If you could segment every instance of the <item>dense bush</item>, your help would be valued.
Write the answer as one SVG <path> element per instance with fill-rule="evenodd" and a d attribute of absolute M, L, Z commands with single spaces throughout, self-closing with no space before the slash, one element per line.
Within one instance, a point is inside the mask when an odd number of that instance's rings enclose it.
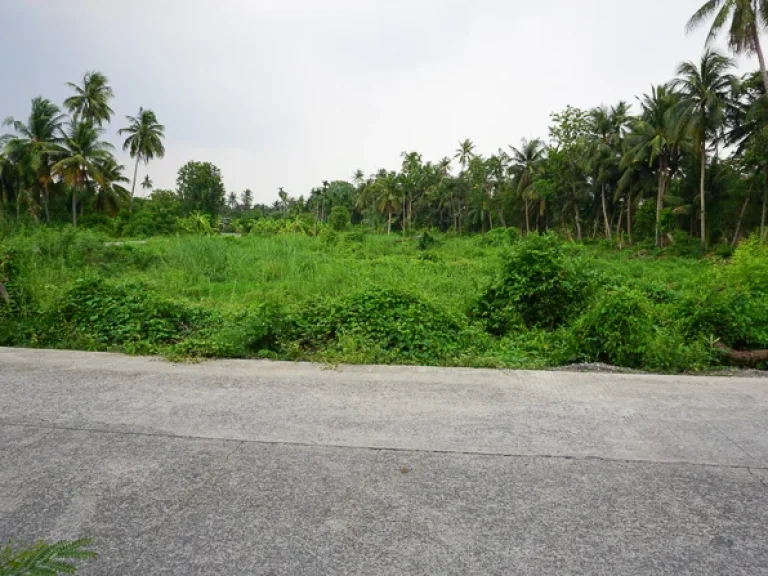
<path fill-rule="evenodd" d="M 516 227 L 507 227 L 505 228 L 496 228 L 484 234 L 477 237 L 478 243 L 483 246 L 494 246 L 498 247 L 507 246 L 518 242 L 521 238 L 521 233 Z"/>
<path fill-rule="evenodd" d="M 561 241 L 551 235 L 531 235 L 513 248 L 505 260 L 500 275 L 483 294 L 470 311 L 472 317 L 482 322 L 492 334 L 502 335 L 520 326 L 521 322 L 530 327 L 555 328 L 570 318 L 582 308 L 589 291 L 591 276 L 583 267 L 577 270 L 578 263 L 575 257 L 566 258 Z"/>
<path fill-rule="evenodd" d="M 338 232 L 345 231 L 350 224 L 351 217 L 349 210 L 343 206 L 333 206 L 328 217 L 328 222 L 332 229 Z"/>
<path fill-rule="evenodd" d="M 378 361 L 393 359 L 404 362 L 418 362 L 435 364 L 458 352 L 462 346 L 462 325 L 445 312 L 417 297 L 397 291 L 374 289 L 366 292 L 335 300 L 322 300 L 311 303 L 296 312 L 286 336 L 303 350 L 320 351 L 328 347 L 348 345 L 352 339 L 362 348 L 367 349 L 370 357 Z"/>

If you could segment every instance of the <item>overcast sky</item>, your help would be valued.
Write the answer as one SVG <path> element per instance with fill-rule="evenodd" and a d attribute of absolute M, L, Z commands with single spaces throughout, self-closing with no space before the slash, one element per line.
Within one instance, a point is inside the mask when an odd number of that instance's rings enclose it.
<path fill-rule="evenodd" d="M 357 167 L 368 173 L 399 167 L 401 151 L 418 151 L 432 161 L 453 153 L 459 140 L 471 138 L 484 155 L 528 137 L 546 136 L 549 114 L 569 104 L 586 108 L 623 99 L 632 101 L 652 84 L 671 79 L 679 61 L 700 58 L 706 31 L 685 35 L 685 23 L 704 0 L 477 0 L 473 2 L 450 0 L 0 0 L 0 116 L 26 117 L 31 97 L 43 95 L 59 103 L 68 95 L 67 81 L 79 81 L 86 70 L 105 72 L 116 94 L 110 138 L 117 145 L 116 129 L 141 106 L 153 109 L 166 128 L 166 158 L 140 168 L 139 182 L 147 172 L 158 188 L 174 188 L 178 168 L 189 160 L 211 161 L 221 169 L 228 192 L 251 188 L 257 201 L 273 202 L 279 185 L 296 197 L 324 180 L 349 179 Z M 121 160 L 132 173 L 131 159 L 121 153 Z"/>

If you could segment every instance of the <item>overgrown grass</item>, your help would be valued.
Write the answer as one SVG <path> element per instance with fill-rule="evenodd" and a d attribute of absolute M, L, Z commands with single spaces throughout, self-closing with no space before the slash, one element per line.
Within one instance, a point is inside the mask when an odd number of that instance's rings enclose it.
<path fill-rule="evenodd" d="M 199 236 L 151 238 L 142 243 L 115 244 L 93 232 L 37 228 L 6 237 L 0 250 L 7 271 L 0 270 L 15 301 L 12 307 L 0 305 L 0 344 L 114 350 L 175 356 L 300 358 L 338 362 L 377 362 L 483 366 L 540 367 L 586 360 L 603 360 L 629 366 L 672 372 L 702 368 L 722 362 L 710 345 L 718 337 L 730 346 L 768 346 L 766 294 L 765 250 L 749 243 L 729 262 L 719 257 L 699 258 L 673 256 L 673 251 L 657 253 L 564 243 L 552 237 L 519 239 L 515 232 L 459 239 L 428 234 L 413 238 L 364 234 L 360 229 L 312 237 L 302 234 L 233 237 Z"/>

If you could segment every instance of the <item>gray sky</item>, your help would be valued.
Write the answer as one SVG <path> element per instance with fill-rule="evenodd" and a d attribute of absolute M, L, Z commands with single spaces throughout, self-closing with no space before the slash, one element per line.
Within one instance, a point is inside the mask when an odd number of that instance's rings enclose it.
<path fill-rule="evenodd" d="M 2 72 L 0 116 L 26 117 L 31 97 L 42 94 L 60 103 L 69 94 L 64 82 L 79 81 L 87 69 L 106 73 L 116 93 L 110 139 L 117 145 L 116 129 L 141 106 L 153 109 L 166 127 L 166 157 L 146 168 L 157 188 L 174 188 L 177 169 L 188 160 L 211 161 L 221 168 L 228 190 L 252 189 L 257 202 L 273 202 L 279 185 L 296 197 L 326 179 L 349 179 L 357 167 L 368 173 L 399 167 L 401 151 L 417 150 L 432 161 L 453 153 L 459 140 L 470 137 L 484 155 L 526 137 L 546 137 L 549 114 L 570 104 L 584 108 L 634 99 L 652 84 L 670 80 L 679 61 L 699 58 L 703 50 L 705 30 L 686 36 L 685 22 L 704 0 L 516 0 L 115 0 L 0 0 Z M 120 153 L 128 175 L 133 174 L 130 158 Z"/>

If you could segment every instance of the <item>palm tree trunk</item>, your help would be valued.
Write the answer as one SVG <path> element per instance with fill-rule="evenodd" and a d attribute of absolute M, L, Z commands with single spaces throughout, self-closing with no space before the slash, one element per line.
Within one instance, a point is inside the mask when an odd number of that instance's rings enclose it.
<path fill-rule="evenodd" d="M 77 216 L 76 203 L 77 205 L 76 196 L 76 187 L 73 187 L 72 190 L 72 207 L 71 205 L 73 227 L 76 228 L 77 226 Z"/>
<path fill-rule="evenodd" d="M 530 232 L 529 217 L 529 207 L 527 199 L 524 198 L 525 214 L 525 219 L 526 234 L 527 236 Z"/>
<path fill-rule="evenodd" d="M 755 51 L 757 55 L 760 67 L 760 71 L 765 90 L 768 96 L 768 71 L 766 70 L 766 66 L 763 52 L 762 51 L 759 35 L 759 32 L 756 24 L 753 28 L 753 39 L 755 47 Z"/>
<path fill-rule="evenodd" d="M 578 202 L 574 201 L 575 220 L 577 235 L 577 240 L 580 241 L 582 240 L 582 233 L 580 217 L 580 213 L 579 209 Z"/>
<path fill-rule="evenodd" d="M 627 194 L 627 236 L 628 244 L 632 244 L 631 219 L 631 211 L 632 203 L 631 188 L 632 184 L 630 179 L 630 183 Z"/>
<path fill-rule="evenodd" d="M 499 219 L 503 228 L 507 228 L 507 226 L 503 213 L 503 211 L 500 207 L 497 212 L 498 214 Z"/>
<path fill-rule="evenodd" d="M 616 228 L 616 233 L 619 249 L 623 248 L 622 247 L 622 241 L 621 228 L 623 216 L 623 211 L 619 209 L 619 217 L 618 222 Z"/>
<path fill-rule="evenodd" d="M 761 220 L 760 231 L 761 245 L 765 243 L 766 237 L 766 218 L 768 211 L 768 174 L 767 176 L 766 183 L 764 189 L 763 199 Z M 765 171 L 768 172 L 768 167 Z"/>
<path fill-rule="evenodd" d="M 139 155 L 137 155 L 135 163 L 134 175 L 132 183 L 132 187 L 131 192 L 129 203 L 129 211 L 132 212 L 132 208 L 136 184 L 138 167 L 139 163 Z"/>
<path fill-rule="evenodd" d="M 735 247 L 737 244 L 741 233 L 741 229 L 743 218 L 751 196 L 752 191 L 752 187 L 750 187 L 743 203 L 732 242 L 732 247 Z"/>
<path fill-rule="evenodd" d="M 611 240 L 611 228 L 608 217 L 607 208 L 607 204 L 605 190 L 606 186 L 604 182 L 601 189 L 601 197 L 604 222 L 606 238 Z"/>
<path fill-rule="evenodd" d="M 700 219 L 700 226 L 702 247 L 706 248 L 707 243 L 706 228 L 706 206 L 705 202 L 706 162 L 706 149 L 704 140 L 702 139 L 701 155 L 700 182 L 700 202 L 701 206 Z"/>
<path fill-rule="evenodd" d="M 46 220 L 46 222 L 50 223 L 49 200 L 49 185 L 47 181 L 44 185 L 44 199 L 43 197 L 44 205 L 44 209 Z"/>
<path fill-rule="evenodd" d="M 663 207 L 663 203 L 665 179 L 665 174 L 666 168 L 665 163 L 662 159 L 660 163 L 658 188 L 657 197 L 655 232 L 656 247 L 661 247 L 661 212 Z"/>
<path fill-rule="evenodd" d="M 392 216 L 393 211 L 391 207 L 390 206 L 388 213 L 387 236 L 388 234 L 389 236 L 391 232 Z"/>

